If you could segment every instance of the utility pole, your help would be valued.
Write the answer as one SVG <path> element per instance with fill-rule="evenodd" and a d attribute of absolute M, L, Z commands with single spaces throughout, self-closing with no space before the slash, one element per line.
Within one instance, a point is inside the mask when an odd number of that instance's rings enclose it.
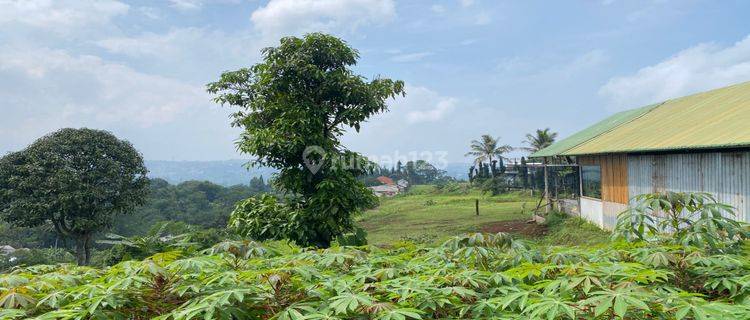
<path fill-rule="evenodd" d="M 549 213 L 551 210 L 551 205 L 549 191 L 548 167 L 548 164 L 547 157 L 545 157 L 543 162 L 544 168 L 544 193 L 545 209 L 545 213 Z"/>

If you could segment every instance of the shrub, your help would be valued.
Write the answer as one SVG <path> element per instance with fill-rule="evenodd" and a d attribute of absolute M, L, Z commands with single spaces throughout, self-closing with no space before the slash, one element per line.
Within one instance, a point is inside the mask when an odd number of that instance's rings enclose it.
<path fill-rule="evenodd" d="M 22 266 L 45 265 L 63 263 L 70 263 L 75 262 L 75 257 L 69 252 L 64 249 L 46 248 L 42 249 L 20 249 L 10 254 L 4 255 L 0 253 L 0 272 L 6 271 L 14 267 Z"/>
<path fill-rule="evenodd" d="M 258 196 L 249 198 L 238 203 L 229 220 L 228 227 L 241 237 L 251 238 L 257 240 L 276 240 L 283 239 L 290 235 L 294 230 L 292 218 L 294 210 L 287 205 L 278 201 L 276 197 L 266 194 Z"/>
<path fill-rule="evenodd" d="M 704 193 L 689 193 L 667 192 L 640 195 L 634 198 L 637 204 L 619 215 L 613 236 L 633 240 L 652 241 L 673 243 L 685 246 L 707 247 L 716 252 L 723 252 L 737 247 L 741 240 L 747 239 L 750 235 L 745 224 L 733 219 L 736 215 L 733 207 L 718 202 L 712 195 Z"/>

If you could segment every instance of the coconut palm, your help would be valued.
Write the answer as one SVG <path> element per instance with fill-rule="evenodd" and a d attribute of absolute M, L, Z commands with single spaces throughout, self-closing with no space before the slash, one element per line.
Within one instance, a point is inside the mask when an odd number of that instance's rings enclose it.
<path fill-rule="evenodd" d="M 534 134 L 527 134 L 524 143 L 530 146 L 523 149 L 533 152 L 531 153 L 536 152 L 545 148 L 551 145 L 555 140 L 557 136 L 557 132 L 551 132 L 549 127 L 542 130 L 538 128 Z"/>
<path fill-rule="evenodd" d="M 481 136 L 481 140 L 471 140 L 471 151 L 465 155 L 475 157 L 474 163 L 487 162 L 492 165 L 493 160 L 502 158 L 503 154 L 513 150 L 513 146 L 505 145 L 498 146 L 499 138 L 494 138 L 491 136 L 486 134 Z"/>

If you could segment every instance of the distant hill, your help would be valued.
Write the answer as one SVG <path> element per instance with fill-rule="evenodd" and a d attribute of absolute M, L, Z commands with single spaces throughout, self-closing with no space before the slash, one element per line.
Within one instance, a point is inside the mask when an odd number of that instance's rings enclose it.
<path fill-rule="evenodd" d="M 208 181 L 225 186 L 229 186 L 241 184 L 247 185 L 252 177 L 262 176 L 267 179 L 271 177 L 275 170 L 267 167 L 246 169 L 244 165 L 250 160 L 238 160 L 208 161 L 180 161 L 146 160 L 145 163 L 149 171 L 149 177 L 163 179 L 173 184 L 177 184 L 182 182 L 191 180 Z M 449 163 L 444 169 L 446 174 L 459 180 L 467 180 L 468 170 L 471 164 L 465 163 Z"/>
<path fill-rule="evenodd" d="M 161 178 L 173 184 L 177 184 L 182 182 L 191 180 L 208 181 L 225 186 L 242 184 L 247 185 L 252 177 L 262 176 L 267 179 L 276 171 L 270 168 L 250 168 L 249 170 L 244 166 L 249 160 L 200 161 L 178 161 L 146 160 L 145 163 L 149 171 L 149 177 L 156 178 Z"/>
<path fill-rule="evenodd" d="M 458 180 L 468 180 L 468 172 L 471 165 L 470 163 L 448 163 L 445 168 L 442 169 L 446 171 L 446 175 L 454 178 Z"/>

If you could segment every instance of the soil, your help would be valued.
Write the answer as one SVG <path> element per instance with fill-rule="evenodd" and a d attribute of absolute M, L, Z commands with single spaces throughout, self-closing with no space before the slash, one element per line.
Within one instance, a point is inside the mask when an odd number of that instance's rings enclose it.
<path fill-rule="evenodd" d="M 529 222 L 526 220 L 513 220 L 509 221 L 503 221 L 485 224 L 479 229 L 484 233 L 494 233 L 503 232 L 511 234 L 515 234 L 531 238 L 541 237 L 547 234 L 547 230 L 546 226 L 538 224 L 534 222 Z"/>

